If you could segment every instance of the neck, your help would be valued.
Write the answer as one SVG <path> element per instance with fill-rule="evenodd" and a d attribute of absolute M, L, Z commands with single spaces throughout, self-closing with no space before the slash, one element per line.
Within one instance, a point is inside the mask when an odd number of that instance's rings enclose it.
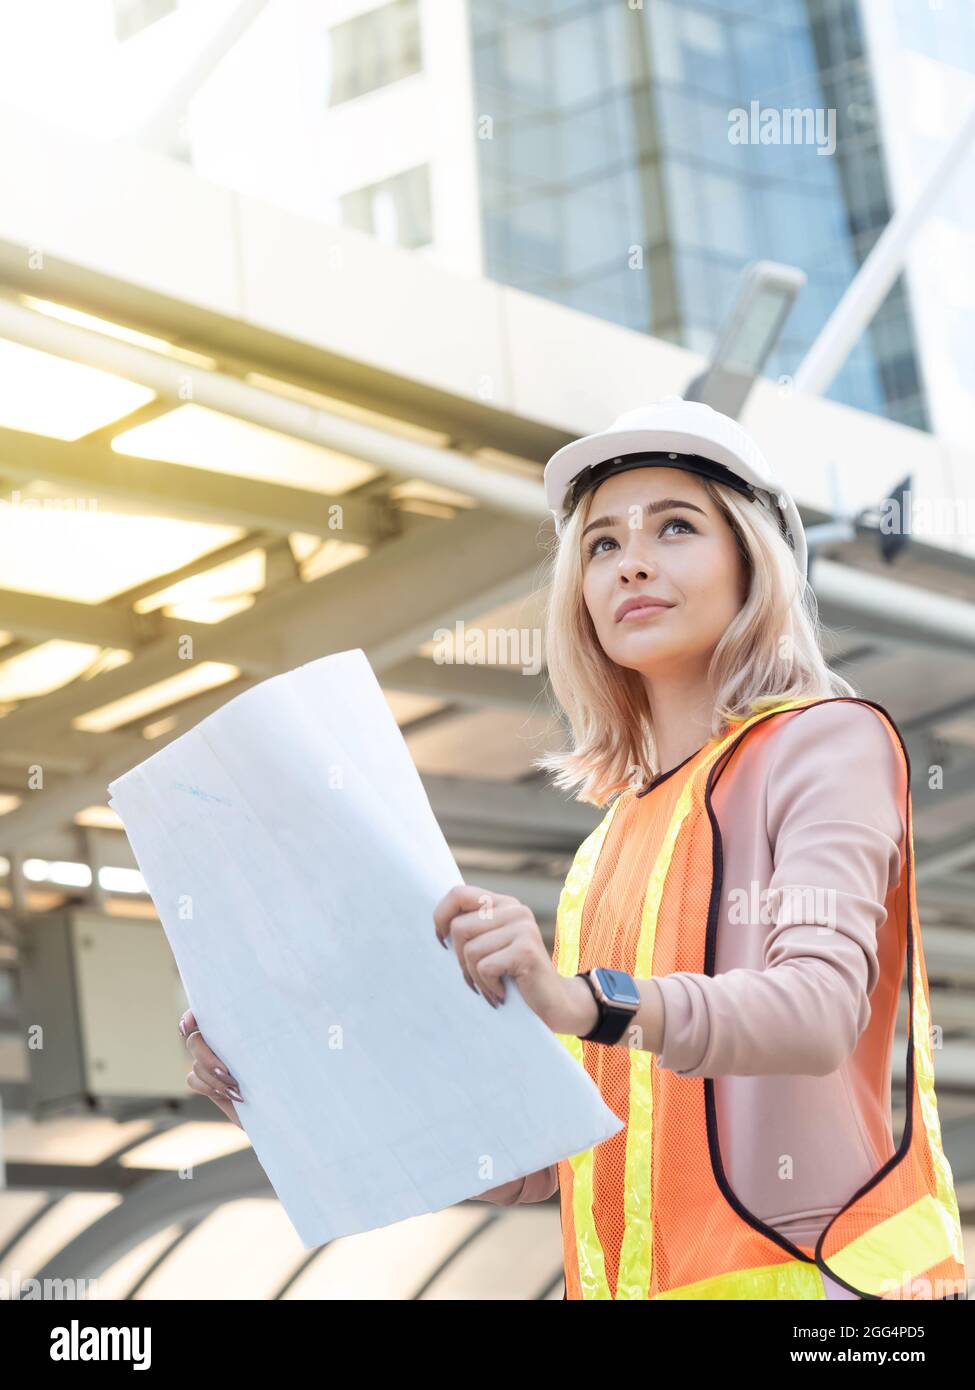
<path fill-rule="evenodd" d="M 712 738 L 711 725 L 714 707 L 714 694 L 706 678 L 695 674 L 679 674 L 674 676 L 643 676 L 651 709 L 659 772 L 670 771 Z"/>

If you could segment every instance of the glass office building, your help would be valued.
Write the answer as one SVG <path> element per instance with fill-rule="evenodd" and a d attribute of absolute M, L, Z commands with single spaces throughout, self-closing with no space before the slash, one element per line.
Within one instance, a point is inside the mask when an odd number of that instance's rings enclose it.
<path fill-rule="evenodd" d="M 764 372 L 773 378 L 793 373 L 892 215 L 876 110 L 857 0 L 707 0 L 632 0 L 470 0 L 486 275 L 706 354 L 733 301 L 741 271 L 751 260 L 766 259 L 795 264 L 809 276 Z M 900 276 L 827 393 L 832 398 L 921 428 L 929 425 L 908 298 Z"/>
<path fill-rule="evenodd" d="M 743 267 L 762 258 L 794 265 L 808 277 L 764 371 L 771 378 L 792 376 L 897 209 L 905 207 L 958 128 L 975 96 L 975 35 L 970 0 L 329 0 L 327 7 L 270 0 L 245 24 L 230 25 L 231 0 L 209 7 L 182 0 L 101 0 L 84 21 L 69 0 L 39 0 L 0 18 L 0 60 L 7 103 L 101 138 L 134 137 L 187 164 L 204 178 L 325 223 L 339 223 L 432 259 L 463 275 L 483 275 L 707 355 L 735 297 Z M 961 171 L 913 238 L 904 269 L 825 394 L 835 400 L 967 442 L 975 393 L 974 223 L 971 171 Z M 58 32 L 74 56 L 67 67 L 27 69 L 9 56 L 42 44 L 46 32 Z"/>

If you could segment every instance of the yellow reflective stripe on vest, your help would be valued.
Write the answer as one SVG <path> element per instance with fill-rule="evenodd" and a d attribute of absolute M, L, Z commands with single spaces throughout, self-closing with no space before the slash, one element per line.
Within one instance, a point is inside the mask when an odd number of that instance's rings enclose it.
<path fill-rule="evenodd" d="M 921 972 L 922 950 L 914 914 L 912 909 L 910 913 L 913 938 L 913 992 L 914 998 L 913 1021 L 915 1073 L 920 1105 L 936 1176 L 936 1198 L 929 1199 L 937 1206 L 937 1214 L 946 1247 L 936 1258 L 943 1259 L 951 1255 L 964 1266 L 964 1254 L 959 1210 L 949 1162 L 943 1148 L 935 1091 L 935 1082 L 929 1014 Z M 930 1260 L 923 1264 L 914 1266 L 913 1274 L 920 1275 L 935 1262 Z M 913 861 L 913 842 L 910 853 Z"/>
<path fill-rule="evenodd" d="M 905 1281 L 920 1275 L 955 1253 L 953 1234 L 941 1203 L 928 1193 L 915 1203 L 876 1225 L 827 1259 L 829 1271 L 858 1290 L 873 1295 L 892 1292 Z"/>
<path fill-rule="evenodd" d="M 652 1087 L 653 1052 L 632 1048 L 630 1062 L 629 1118 L 627 1127 L 624 1194 L 624 1234 L 621 1247 L 615 1299 L 620 1300 L 642 1300 L 648 1297 L 652 1266 L 653 1232 L 650 1192 L 653 1122 Z M 682 788 L 650 877 L 644 901 L 636 959 L 635 978 L 642 980 L 651 978 L 658 914 L 676 840 L 691 808 L 696 781 L 706 777 L 714 763 L 741 732 L 744 723 L 727 735 L 707 756 Z M 744 722 L 748 724 L 773 712 L 766 710 Z M 776 711 L 794 706 L 787 704 L 776 707 Z"/>
<path fill-rule="evenodd" d="M 562 976 L 574 976 L 578 971 L 583 907 L 598 856 L 613 818 L 622 800 L 620 795 L 612 804 L 601 822 L 580 846 L 565 881 L 558 905 L 559 942 L 557 969 Z M 573 1171 L 573 1217 L 581 1291 L 584 1299 L 611 1299 L 605 1271 L 604 1256 L 595 1226 L 593 1210 L 593 1176 L 594 1148 L 590 1148 L 569 1158 Z M 584 1065 L 582 1039 L 575 1035 L 555 1034 L 580 1064 Z"/>
<path fill-rule="evenodd" d="M 633 1048 L 630 1057 L 629 1109 L 626 1142 L 624 1198 L 625 1223 L 618 1270 L 616 1299 L 647 1299 L 652 1263 L 651 1163 L 653 1119 L 652 1080 L 653 1052 Z M 685 783 L 650 877 L 642 911 L 639 942 L 637 947 L 635 979 L 651 978 L 657 919 L 665 882 L 680 829 L 691 807 L 693 781 L 692 776 Z"/>
<path fill-rule="evenodd" d="M 951 1257 L 964 1267 L 964 1254 L 959 1210 L 949 1163 L 943 1149 L 936 1097 L 929 1010 L 924 989 L 922 970 L 923 953 L 919 930 L 908 883 L 908 898 L 913 966 L 911 979 L 914 1068 L 919 1102 L 936 1177 L 936 1195 L 928 1194 L 839 1249 L 825 1261 L 832 1273 L 863 1292 L 877 1296 L 889 1292 Z M 914 859 L 912 825 L 906 825 L 911 863 Z"/>
<path fill-rule="evenodd" d="M 786 1263 L 737 1271 L 657 1294 L 653 1300 L 825 1300 L 826 1296 L 822 1276 L 817 1266 L 797 1260 Z"/>
<path fill-rule="evenodd" d="M 929 1013 L 923 987 L 919 942 L 912 911 L 913 957 L 913 1021 L 915 1073 L 920 1106 L 936 1176 L 936 1195 L 929 1194 L 836 1251 L 826 1263 L 843 1280 L 866 1293 L 877 1295 L 889 1292 L 950 1257 L 965 1265 L 959 1213 L 950 1166 L 942 1146 L 935 1091 Z"/>
<path fill-rule="evenodd" d="M 603 1252 L 595 1225 L 593 1209 L 593 1147 L 569 1158 L 573 1173 L 573 1220 L 582 1299 L 647 1299 L 652 1267 L 653 1233 L 649 1185 L 646 1181 L 652 1152 L 652 1067 L 655 1055 L 642 1048 L 630 1051 L 630 1085 L 624 1192 L 625 1224 L 615 1296 L 609 1289 Z M 747 727 L 777 713 L 819 702 L 823 697 L 813 696 L 762 709 L 735 724 L 686 781 L 649 882 L 642 910 L 636 979 L 650 978 L 658 911 L 677 836 L 692 804 L 693 786 Z M 558 908 L 558 972 L 565 977 L 574 976 L 579 968 L 582 913 L 598 856 L 624 792 L 612 803 L 601 823 L 579 847 L 561 893 Z M 657 1297 L 774 1298 L 824 1298 L 822 1279 L 816 1266 L 793 1260 L 788 1264 L 735 1272 L 687 1288 L 716 1288 L 721 1292 L 688 1293 L 681 1289 Z M 575 1035 L 556 1035 L 580 1065 L 584 1065 L 582 1040 Z M 735 1292 L 737 1288 L 778 1290 L 767 1292 Z"/>

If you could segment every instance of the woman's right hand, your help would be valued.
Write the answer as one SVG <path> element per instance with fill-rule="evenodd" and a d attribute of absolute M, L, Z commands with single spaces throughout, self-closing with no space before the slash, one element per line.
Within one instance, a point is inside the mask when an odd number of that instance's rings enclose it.
<path fill-rule="evenodd" d="M 234 1107 L 234 1101 L 243 1102 L 237 1083 L 221 1060 L 208 1045 L 198 1027 L 194 1014 L 190 1010 L 180 1018 L 179 1031 L 186 1041 L 187 1048 L 194 1060 L 193 1067 L 185 1079 L 189 1088 L 210 1098 L 233 1123 L 243 1129 Z"/>

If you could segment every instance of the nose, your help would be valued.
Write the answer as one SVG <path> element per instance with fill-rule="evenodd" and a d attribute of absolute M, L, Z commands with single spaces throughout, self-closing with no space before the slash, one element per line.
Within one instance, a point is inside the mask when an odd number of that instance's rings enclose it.
<path fill-rule="evenodd" d="M 618 574 L 621 581 L 630 582 L 636 580 L 646 580 L 657 573 L 657 568 L 653 562 L 645 556 L 624 554 L 618 561 Z"/>

